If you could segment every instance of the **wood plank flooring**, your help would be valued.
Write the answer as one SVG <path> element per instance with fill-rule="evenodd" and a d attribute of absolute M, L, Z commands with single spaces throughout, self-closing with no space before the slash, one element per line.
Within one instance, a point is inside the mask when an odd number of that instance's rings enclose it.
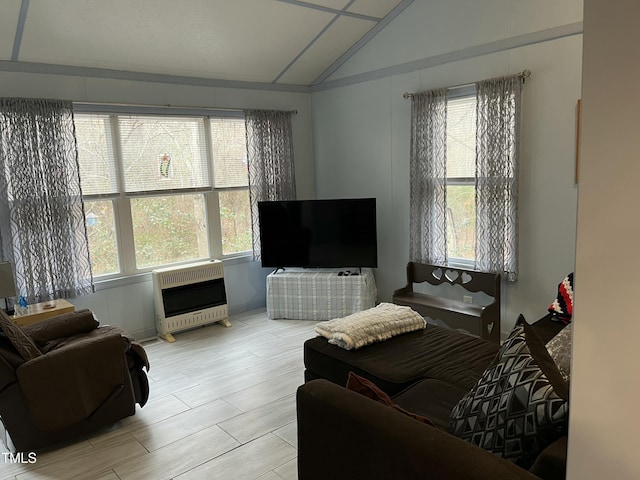
<path fill-rule="evenodd" d="M 232 328 L 213 325 L 175 335 L 177 342 L 170 344 L 158 339 L 143 343 L 151 361 L 149 403 L 134 415 L 109 428 L 54 450 L 38 453 L 35 464 L 6 463 L 0 455 L 0 480 L 55 479 L 102 480 L 201 480 L 224 479 L 295 480 L 297 476 L 296 455 L 295 391 L 303 382 L 302 343 L 314 335 L 315 321 L 269 320 L 262 309 L 230 317 Z"/>

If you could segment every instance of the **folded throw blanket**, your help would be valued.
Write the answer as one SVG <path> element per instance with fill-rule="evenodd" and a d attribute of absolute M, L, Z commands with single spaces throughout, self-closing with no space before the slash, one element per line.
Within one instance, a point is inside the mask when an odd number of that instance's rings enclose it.
<path fill-rule="evenodd" d="M 330 343 L 348 350 L 357 349 L 369 344 L 385 340 L 400 334 L 426 328 L 426 323 L 423 317 L 409 307 L 386 303 L 381 303 L 376 307 L 349 315 L 345 317 L 323 322 L 317 324 L 315 329 L 316 333 L 328 339 Z"/>

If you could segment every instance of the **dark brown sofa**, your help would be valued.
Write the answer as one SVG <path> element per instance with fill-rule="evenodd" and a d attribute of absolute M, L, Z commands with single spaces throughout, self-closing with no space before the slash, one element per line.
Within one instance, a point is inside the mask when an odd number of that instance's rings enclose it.
<path fill-rule="evenodd" d="M 119 328 L 99 325 L 90 311 L 83 310 L 56 316 L 22 328 L 16 325 L 0 310 L 0 419 L 12 445 L 7 445 L 18 452 L 33 451 L 80 436 L 134 414 L 136 402 L 142 406 L 146 403 L 149 392 L 148 381 L 144 370 L 149 368 L 147 357 L 141 345 L 131 339 Z"/>
<path fill-rule="evenodd" d="M 305 382 L 297 391 L 298 441 L 298 471 L 300 480 L 369 478 L 374 479 L 427 479 L 440 480 L 473 479 L 532 479 L 559 480 L 565 478 L 566 450 L 566 435 L 543 450 L 531 467 L 527 470 L 451 434 L 449 420 L 452 409 L 475 384 L 498 353 L 500 347 L 487 341 L 429 324 L 425 330 L 406 334 L 354 351 L 348 351 L 330 344 L 322 336 L 311 339 L 304 344 Z M 372 381 L 404 409 L 430 419 L 435 426 L 426 425 L 355 392 L 344 388 L 350 371 Z M 533 324 L 537 333 L 544 342 L 552 337 L 563 327 L 548 316 Z"/>

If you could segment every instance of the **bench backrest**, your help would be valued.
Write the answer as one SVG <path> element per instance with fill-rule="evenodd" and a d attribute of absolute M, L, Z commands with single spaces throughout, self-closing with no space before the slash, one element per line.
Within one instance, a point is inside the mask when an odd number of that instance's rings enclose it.
<path fill-rule="evenodd" d="M 436 286 L 444 284 L 459 285 L 466 290 L 472 292 L 483 292 L 488 295 L 495 298 L 499 298 L 500 294 L 500 274 L 496 273 L 488 273 L 476 271 L 412 262 L 407 263 L 407 277 L 408 287 L 415 283 L 419 283 L 426 282 L 432 285 Z"/>

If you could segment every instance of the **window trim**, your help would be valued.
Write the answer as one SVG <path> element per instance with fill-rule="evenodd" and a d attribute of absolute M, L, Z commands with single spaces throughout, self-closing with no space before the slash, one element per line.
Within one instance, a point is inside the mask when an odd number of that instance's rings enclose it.
<path fill-rule="evenodd" d="M 169 106 L 171 105 L 163 106 L 124 104 L 92 103 L 75 102 L 73 104 L 74 113 L 89 114 L 132 115 L 167 116 L 190 116 L 226 118 L 244 118 L 244 113 L 242 110 L 232 109 L 208 108 Z"/>

